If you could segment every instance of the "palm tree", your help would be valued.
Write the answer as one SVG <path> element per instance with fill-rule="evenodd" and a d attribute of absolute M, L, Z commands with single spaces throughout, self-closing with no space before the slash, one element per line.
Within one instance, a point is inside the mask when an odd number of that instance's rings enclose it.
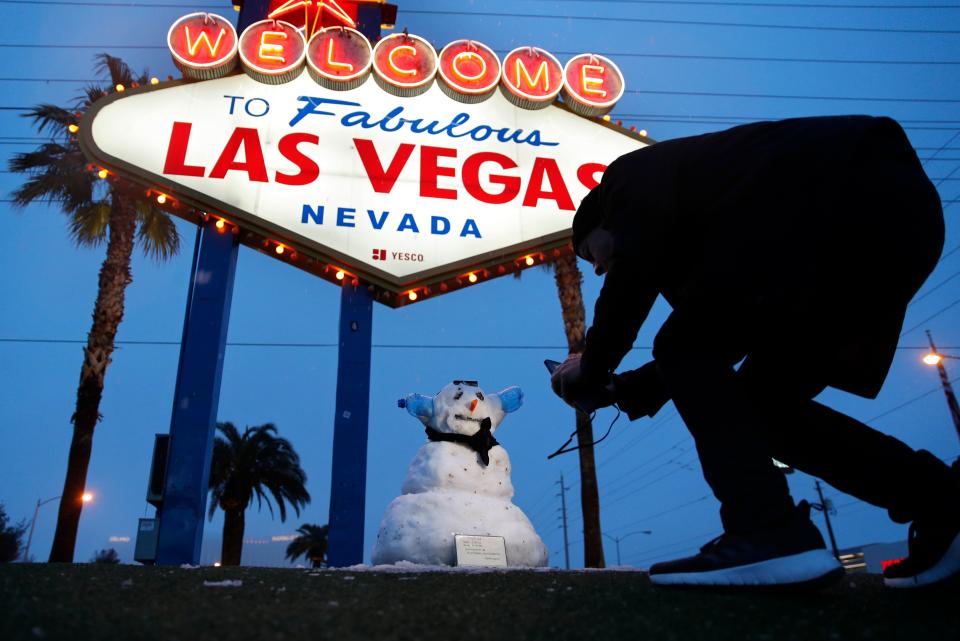
<path fill-rule="evenodd" d="M 301 556 L 308 558 L 314 568 L 323 567 L 328 544 L 328 525 L 319 526 L 312 524 L 304 524 L 296 531 L 300 534 L 288 545 L 286 552 L 286 558 L 293 562 Z"/>
<path fill-rule="evenodd" d="M 299 457 L 288 440 L 277 436 L 277 428 L 269 423 L 254 427 L 247 427 L 242 435 L 231 422 L 217 423 L 217 428 L 223 435 L 215 438 L 209 484 L 211 499 L 208 518 L 212 519 L 218 506 L 224 511 L 224 519 L 221 561 L 222 565 L 240 565 L 245 524 L 244 513 L 256 496 L 259 508 L 265 500 L 272 516 L 271 495 L 279 508 L 281 522 L 286 520 L 286 502 L 289 502 L 298 516 L 301 508 L 310 502 L 310 496 L 305 487 L 306 475 L 300 465 Z"/>
<path fill-rule="evenodd" d="M 605 564 L 600 523 L 600 509 L 594 452 L 592 423 L 589 416 L 577 410 L 576 417 L 581 496 L 581 506 L 583 522 L 584 563 L 586 567 L 603 568 Z M 582 352 L 586 330 L 584 305 L 581 288 L 583 277 L 577 265 L 576 254 L 564 253 L 552 261 L 569 353 Z"/>
<path fill-rule="evenodd" d="M 90 563 L 111 565 L 120 563 L 120 559 L 117 551 L 113 548 L 97 550 L 91 557 Z"/>
<path fill-rule="evenodd" d="M 57 204 L 67 216 L 69 232 L 77 245 L 93 247 L 106 243 L 106 257 L 100 269 L 98 291 L 80 373 L 75 409 L 71 419 L 73 431 L 56 530 L 49 560 L 53 562 L 72 562 L 95 426 L 101 418 L 99 410 L 106 372 L 115 346 L 115 337 L 124 313 L 125 290 L 132 281 L 131 262 L 133 247 L 138 239 L 146 255 L 164 261 L 179 251 L 179 235 L 169 217 L 144 199 L 144 192 L 131 184 L 117 180 L 100 180 L 86 160 L 74 135 L 85 111 L 118 84 L 129 86 L 150 82 L 146 71 L 137 78 L 123 60 L 101 53 L 97 58 L 97 72 L 110 82 L 110 90 L 96 85 L 87 87 L 71 108 L 42 103 L 32 108 L 24 115 L 31 119 L 39 133 L 50 133 L 50 140 L 30 152 L 16 154 L 9 161 L 11 172 L 26 174 L 25 182 L 13 192 L 13 202 L 20 208 L 39 200 Z"/>

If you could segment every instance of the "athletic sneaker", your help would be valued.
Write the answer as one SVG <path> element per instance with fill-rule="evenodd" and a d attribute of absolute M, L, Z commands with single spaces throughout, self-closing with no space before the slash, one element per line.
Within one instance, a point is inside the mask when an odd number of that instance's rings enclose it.
<path fill-rule="evenodd" d="M 913 522 L 909 529 L 908 544 L 909 556 L 901 561 L 886 568 L 883 573 L 885 584 L 890 587 L 901 588 L 910 588 L 932 585 L 960 575 L 960 518 L 937 521 L 919 519 Z"/>
<path fill-rule="evenodd" d="M 649 570 L 651 581 L 658 585 L 715 586 L 750 586 L 820 584 L 829 582 L 843 575 L 843 568 L 834 556 L 829 552 L 819 531 L 809 518 L 810 505 L 802 500 L 797 507 L 797 515 L 789 524 L 745 534 L 724 534 L 703 546 L 696 556 L 655 564 Z"/>

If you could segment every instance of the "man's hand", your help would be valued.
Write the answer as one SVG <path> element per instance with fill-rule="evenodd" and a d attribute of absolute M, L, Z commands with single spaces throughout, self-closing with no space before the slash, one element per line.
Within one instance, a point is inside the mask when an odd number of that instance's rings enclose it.
<path fill-rule="evenodd" d="M 612 390 L 601 381 L 597 381 L 584 376 L 581 367 L 581 353 L 569 354 L 565 361 L 558 366 L 551 376 L 551 386 L 554 392 L 568 404 L 577 409 L 588 412 L 594 409 L 611 405 L 615 401 Z"/>

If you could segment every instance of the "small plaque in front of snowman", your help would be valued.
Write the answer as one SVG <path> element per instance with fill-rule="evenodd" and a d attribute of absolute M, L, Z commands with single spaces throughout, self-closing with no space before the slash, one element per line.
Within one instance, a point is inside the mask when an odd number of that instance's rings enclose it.
<path fill-rule="evenodd" d="M 455 538 L 456 546 L 456 566 L 471 567 L 507 567 L 505 544 L 504 537 L 491 536 L 461 535 L 457 534 Z"/>

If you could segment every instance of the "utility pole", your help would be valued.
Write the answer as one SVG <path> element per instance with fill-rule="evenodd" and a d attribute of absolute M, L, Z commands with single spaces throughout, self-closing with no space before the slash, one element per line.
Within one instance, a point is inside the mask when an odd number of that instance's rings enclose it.
<path fill-rule="evenodd" d="M 945 355 L 939 353 L 935 345 L 930 331 L 926 329 L 926 333 L 931 349 L 931 354 L 925 357 L 924 361 L 937 367 L 941 382 L 955 429 L 960 438 L 960 407 L 944 366 L 943 363 L 944 358 L 957 358 Z"/>
<path fill-rule="evenodd" d="M 568 533 L 567 524 L 567 514 L 565 496 L 565 491 L 569 489 L 564 483 L 563 474 L 561 473 L 559 484 L 560 485 L 561 511 L 564 547 L 565 569 L 570 570 Z"/>
<path fill-rule="evenodd" d="M 830 520 L 829 509 L 830 511 L 830 506 L 824 498 L 819 480 L 816 480 L 815 485 L 820 500 L 819 504 L 811 506 L 822 511 L 825 517 L 825 521 L 833 552 L 835 557 L 839 560 L 839 552 Z"/>
<path fill-rule="evenodd" d="M 59 495 L 58 496 L 43 500 L 38 499 L 29 532 L 27 543 L 23 553 L 22 562 L 29 562 L 29 552 L 31 545 L 35 527 L 40 509 L 41 506 L 61 498 Z"/>

